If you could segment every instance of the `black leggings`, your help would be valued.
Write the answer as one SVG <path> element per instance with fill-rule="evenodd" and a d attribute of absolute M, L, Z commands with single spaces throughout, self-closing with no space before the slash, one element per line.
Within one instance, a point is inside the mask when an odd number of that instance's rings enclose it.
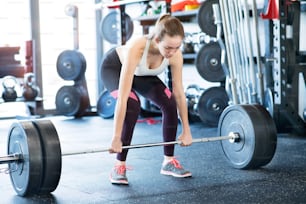
<path fill-rule="evenodd" d="M 140 101 L 136 93 L 136 92 L 151 101 L 159 107 L 162 113 L 162 122 L 163 138 L 164 142 L 173 141 L 176 139 L 178 120 L 176 101 L 172 93 L 157 76 L 134 76 L 131 92 L 127 102 L 127 109 L 122 132 L 121 139 L 124 146 L 131 144 L 132 137 L 135 125 L 137 121 L 140 111 Z M 106 88 L 116 99 L 121 69 L 122 65 L 115 49 L 114 48 L 105 54 L 101 67 L 101 75 L 103 83 Z M 164 147 L 164 156 L 174 156 L 174 145 L 169 145 Z M 122 153 L 117 154 L 117 159 L 121 161 L 125 161 L 127 156 L 128 150 L 123 150 Z"/>

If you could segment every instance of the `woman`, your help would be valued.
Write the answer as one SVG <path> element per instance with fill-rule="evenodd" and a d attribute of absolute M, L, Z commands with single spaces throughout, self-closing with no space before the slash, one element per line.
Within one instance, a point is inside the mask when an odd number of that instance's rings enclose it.
<path fill-rule="evenodd" d="M 178 120 L 178 111 L 181 120 L 182 128 L 182 132 L 179 138 L 182 142 L 182 146 L 188 146 L 192 144 L 192 139 L 188 119 L 188 114 L 185 95 L 183 89 L 182 78 L 183 58 L 180 49 L 184 36 L 184 30 L 182 24 L 178 19 L 167 14 L 164 14 L 157 20 L 153 34 L 140 37 L 136 39 L 128 45 L 126 45 L 111 49 L 106 55 L 102 63 L 101 74 L 104 85 L 111 94 L 117 101 L 114 116 L 114 129 L 112 142 L 110 150 L 111 153 L 117 153 L 117 160 L 114 168 L 111 173 L 110 178 L 111 183 L 116 184 L 128 184 L 128 180 L 126 176 L 126 159 L 128 150 L 121 148 L 124 146 L 130 145 L 134 128 L 140 112 L 140 101 L 137 94 L 140 94 L 153 102 L 161 109 L 162 115 L 163 138 L 164 142 L 173 141 L 176 139 Z M 183 168 L 174 156 L 174 145 L 164 146 L 164 160 L 160 173 L 177 177 L 190 177 L 191 173 Z M 168 66 L 170 66 L 172 75 L 172 93 L 158 77 Z"/>

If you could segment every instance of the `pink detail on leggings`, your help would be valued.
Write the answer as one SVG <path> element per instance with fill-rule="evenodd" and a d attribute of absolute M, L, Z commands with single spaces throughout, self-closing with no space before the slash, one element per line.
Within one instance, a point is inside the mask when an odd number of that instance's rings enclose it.
<path fill-rule="evenodd" d="M 129 97 L 137 101 L 138 101 L 138 98 L 134 92 L 130 92 Z M 118 90 L 116 90 L 110 93 L 112 97 L 116 98 L 114 99 L 118 98 Z"/>
<path fill-rule="evenodd" d="M 129 97 L 137 101 L 138 101 L 138 98 L 134 92 L 130 92 Z"/>
<path fill-rule="evenodd" d="M 167 88 L 166 87 L 164 91 L 168 98 L 172 97 L 171 96 L 171 91 Z"/>
<path fill-rule="evenodd" d="M 116 91 L 113 91 L 110 93 L 112 97 L 116 99 L 118 96 L 118 90 L 114 90 Z"/>

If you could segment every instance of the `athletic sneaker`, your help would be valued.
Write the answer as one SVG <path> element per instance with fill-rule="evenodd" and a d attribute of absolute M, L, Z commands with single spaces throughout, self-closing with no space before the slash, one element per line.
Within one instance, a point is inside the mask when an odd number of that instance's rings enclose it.
<path fill-rule="evenodd" d="M 192 175 L 190 171 L 184 170 L 184 168 L 180 165 L 179 161 L 174 158 L 166 164 L 162 166 L 160 173 L 164 175 L 170 175 L 170 176 L 183 178 L 186 177 L 191 177 Z"/>
<path fill-rule="evenodd" d="M 128 168 L 124 165 L 116 165 L 112 170 L 110 176 L 110 180 L 112 184 L 121 184 L 128 185 L 128 180 L 126 176 L 126 171 Z"/>

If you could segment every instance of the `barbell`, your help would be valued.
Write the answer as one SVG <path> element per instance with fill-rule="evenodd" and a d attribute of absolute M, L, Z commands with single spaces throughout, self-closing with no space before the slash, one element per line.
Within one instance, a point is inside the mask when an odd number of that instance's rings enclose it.
<path fill-rule="evenodd" d="M 48 194 L 54 191 L 57 187 L 61 176 L 62 160 L 63 156 L 104 152 L 108 152 L 109 148 L 82 150 L 80 151 L 62 152 L 59 137 L 56 128 L 50 120 L 44 119 L 39 120 L 23 121 L 14 122 L 11 126 L 8 133 L 7 156 L 0 156 L 0 164 L 8 164 L 8 169 L 13 187 L 16 192 L 19 196 L 25 196 L 37 194 Z M 268 164 L 272 159 L 276 150 L 277 134 L 274 122 L 267 110 L 260 105 L 230 105 L 221 114 L 218 126 L 218 134 L 223 136 L 200 138 L 193 139 L 193 143 L 204 142 L 220 141 L 225 156 L 229 162 L 234 168 L 243 169 L 254 169 Z M 158 146 L 181 144 L 181 141 L 173 141 L 169 142 L 164 142 L 123 146 L 123 149 L 131 149 Z"/>

